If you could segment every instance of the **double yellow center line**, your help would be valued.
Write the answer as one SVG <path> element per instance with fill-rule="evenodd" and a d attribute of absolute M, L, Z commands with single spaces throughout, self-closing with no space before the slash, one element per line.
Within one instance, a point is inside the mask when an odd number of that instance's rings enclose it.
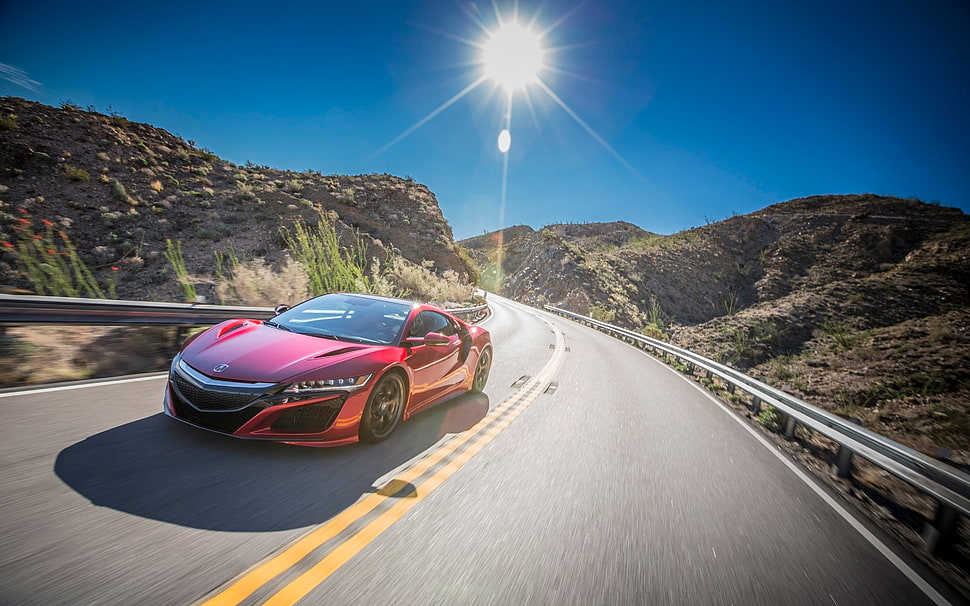
<path fill-rule="evenodd" d="M 367 524 L 336 545 L 321 559 L 265 601 L 264 605 L 279 606 L 295 604 L 446 480 L 489 443 L 545 390 L 562 361 L 565 350 L 563 334 L 553 326 L 556 338 L 553 355 L 539 373 L 468 431 L 454 437 L 404 471 L 327 522 L 244 574 L 209 598 L 201 602 L 200 606 L 236 606 L 367 515 L 391 499 L 398 500 Z"/>

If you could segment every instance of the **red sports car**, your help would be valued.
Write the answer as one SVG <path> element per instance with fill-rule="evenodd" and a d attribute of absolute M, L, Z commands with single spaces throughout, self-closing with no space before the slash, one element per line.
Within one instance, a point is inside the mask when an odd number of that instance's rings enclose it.
<path fill-rule="evenodd" d="M 172 362 L 164 403 L 165 414 L 192 425 L 241 438 L 265 439 L 303 445 L 330 446 L 362 441 L 377 442 L 386 439 L 402 421 L 422 409 L 467 391 L 482 392 L 488 378 L 492 357 L 490 333 L 440 309 L 403 300 L 358 294 L 333 293 L 313 298 L 291 308 L 281 306 L 272 321 L 246 319 L 228 320 L 188 339 Z"/>

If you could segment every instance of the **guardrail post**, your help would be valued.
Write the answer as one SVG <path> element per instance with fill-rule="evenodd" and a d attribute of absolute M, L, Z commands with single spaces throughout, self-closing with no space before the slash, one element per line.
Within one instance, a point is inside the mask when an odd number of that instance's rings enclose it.
<path fill-rule="evenodd" d="M 179 325 L 176 330 L 173 349 L 177 352 L 180 348 L 184 340 L 189 329 L 189 327 L 184 325 Z"/>
<path fill-rule="evenodd" d="M 757 396 L 753 396 L 751 407 L 752 412 L 754 416 L 760 415 L 762 402 L 761 398 Z"/>
<path fill-rule="evenodd" d="M 833 470 L 839 478 L 849 478 L 851 475 L 853 451 L 843 444 L 840 444 Z M 862 422 L 857 418 L 851 418 L 848 420 L 857 425 L 861 426 Z"/>
<path fill-rule="evenodd" d="M 934 555 L 939 549 L 947 544 L 952 536 L 955 529 L 958 518 L 958 513 L 956 509 L 943 503 L 939 503 L 933 521 L 925 524 L 922 536 L 926 551 Z"/>
<path fill-rule="evenodd" d="M 785 432 L 784 435 L 786 439 L 791 440 L 794 438 L 797 422 L 794 416 L 788 415 L 787 419 Z"/>
<path fill-rule="evenodd" d="M 851 474 L 853 452 L 844 445 L 840 445 L 833 471 L 836 472 L 837 477 L 842 478 L 849 478 Z"/>

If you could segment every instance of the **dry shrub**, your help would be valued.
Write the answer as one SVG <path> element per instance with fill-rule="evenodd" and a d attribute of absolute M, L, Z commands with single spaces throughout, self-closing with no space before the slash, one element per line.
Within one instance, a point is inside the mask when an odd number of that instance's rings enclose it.
<path fill-rule="evenodd" d="M 216 284 L 216 292 L 222 304 L 237 304 L 253 306 L 273 307 L 282 303 L 295 304 L 310 297 L 306 270 L 300 263 L 287 257 L 279 268 L 272 268 L 262 258 L 234 266 L 231 276 L 218 280 Z"/>
<path fill-rule="evenodd" d="M 396 286 L 398 290 L 410 293 L 410 298 L 440 304 L 451 302 L 461 303 L 470 300 L 475 291 L 475 287 L 461 281 L 457 273 L 451 270 L 447 270 L 440 276 L 432 271 L 433 261 L 425 261 L 420 265 L 416 265 L 402 258 L 396 257 L 389 263 L 385 272 L 381 274 L 384 280 Z"/>
<path fill-rule="evenodd" d="M 461 281 L 457 273 L 449 270 L 439 276 L 432 271 L 433 263 L 427 260 L 421 265 L 416 265 L 400 257 L 393 257 L 383 265 L 375 259 L 369 271 L 347 282 L 342 290 L 403 298 L 439 304 L 469 302 L 475 291 L 475 287 Z M 215 283 L 217 296 L 223 304 L 235 304 L 271 307 L 281 303 L 294 304 L 313 296 L 306 264 L 288 257 L 279 267 L 269 266 L 262 258 L 245 263 L 230 262 L 227 276 L 217 279 Z"/>

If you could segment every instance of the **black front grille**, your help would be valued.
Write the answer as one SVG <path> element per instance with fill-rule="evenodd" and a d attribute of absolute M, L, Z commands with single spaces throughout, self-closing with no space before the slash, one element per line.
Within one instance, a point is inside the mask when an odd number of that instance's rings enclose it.
<path fill-rule="evenodd" d="M 306 433 L 315 433 L 327 430 L 334 422 L 347 396 L 341 396 L 334 399 L 323 402 L 292 408 L 285 411 L 272 423 L 271 430 L 279 432 Z"/>
<path fill-rule="evenodd" d="M 199 410 L 215 410 L 222 411 L 243 408 L 261 394 L 220 391 L 200 388 L 183 377 L 177 371 L 172 374 L 172 383 L 181 397 Z"/>
<path fill-rule="evenodd" d="M 257 407 L 250 407 L 239 411 L 223 412 L 225 411 L 208 412 L 198 410 L 186 402 L 173 390 L 171 397 L 175 416 L 198 426 L 225 433 L 232 434 L 262 410 Z"/>

